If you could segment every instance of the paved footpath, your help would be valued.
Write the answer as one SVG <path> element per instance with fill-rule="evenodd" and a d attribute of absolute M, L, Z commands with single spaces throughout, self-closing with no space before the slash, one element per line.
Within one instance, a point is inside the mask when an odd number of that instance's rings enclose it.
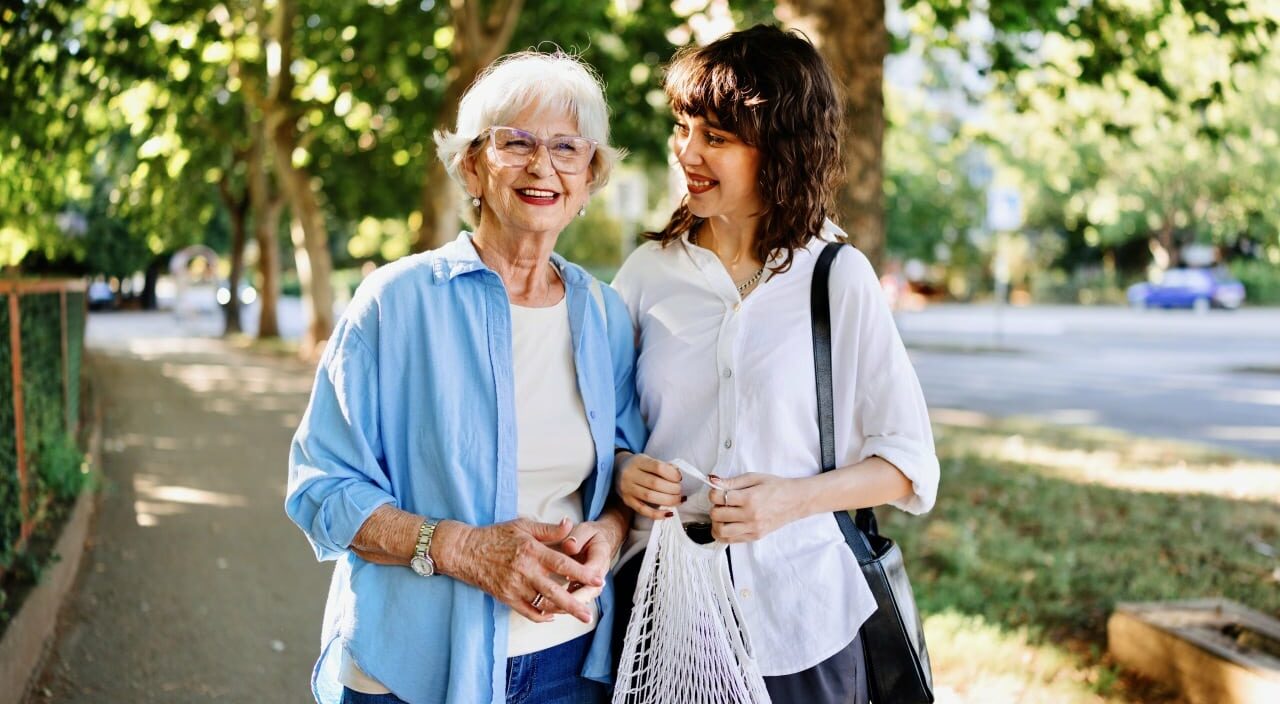
<path fill-rule="evenodd" d="M 309 702 L 309 672 L 319 645 L 320 621 L 331 565 L 317 563 L 300 531 L 287 519 L 282 510 L 289 440 L 305 407 L 313 370 L 294 360 L 250 355 L 214 339 L 146 339 L 112 334 L 91 317 L 89 369 L 104 407 L 103 489 L 78 583 L 63 612 L 57 643 L 30 703 Z"/>

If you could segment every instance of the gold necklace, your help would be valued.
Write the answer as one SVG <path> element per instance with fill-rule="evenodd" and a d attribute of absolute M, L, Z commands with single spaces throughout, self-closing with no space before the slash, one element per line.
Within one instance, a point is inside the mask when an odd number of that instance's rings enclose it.
<path fill-rule="evenodd" d="M 735 282 L 737 291 L 741 296 L 748 289 L 760 280 L 765 270 L 765 266 L 761 266 L 752 276 L 740 284 Z M 689 240 L 690 244 L 697 245 L 697 230 L 689 232 Z"/>
<path fill-rule="evenodd" d="M 762 266 L 755 274 L 741 284 L 737 284 L 737 292 L 741 295 L 754 284 L 758 282 L 764 273 L 765 267 Z"/>

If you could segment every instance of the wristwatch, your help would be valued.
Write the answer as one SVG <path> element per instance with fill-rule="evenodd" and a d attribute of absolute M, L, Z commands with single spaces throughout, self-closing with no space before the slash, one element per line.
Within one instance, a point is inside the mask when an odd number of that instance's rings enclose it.
<path fill-rule="evenodd" d="M 429 553 L 433 536 L 439 521 L 427 518 L 420 527 L 413 557 L 409 560 L 411 569 L 420 576 L 429 577 L 435 574 L 435 564 Z"/>

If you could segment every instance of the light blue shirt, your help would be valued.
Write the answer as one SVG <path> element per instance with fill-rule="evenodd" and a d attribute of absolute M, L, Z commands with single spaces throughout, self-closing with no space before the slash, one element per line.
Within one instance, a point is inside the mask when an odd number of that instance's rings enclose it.
<path fill-rule="evenodd" d="M 332 334 L 317 374 L 312 398 L 291 446 L 286 512 L 307 536 L 320 560 L 336 560 L 312 685 L 318 702 L 338 702 L 342 689 L 336 677 L 344 646 L 362 671 L 408 702 L 504 702 L 508 608 L 478 588 L 446 576 L 420 577 L 407 567 L 369 564 L 347 549 L 359 528 L 378 506 L 390 503 L 405 511 L 482 526 L 517 518 L 517 458 L 510 306 L 504 283 L 480 259 L 466 231 L 449 245 L 384 266 L 364 281 Z M 617 293 L 602 286 L 606 325 L 586 271 L 552 255 L 565 284 L 578 385 L 596 450 L 596 468 L 581 487 L 585 519 L 597 519 L 611 490 L 614 448 L 644 448 L 645 432 L 633 386 L 635 343 L 630 317 Z M 582 675 L 606 683 L 611 680 L 609 644 L 613 618 L 613 591 L 609 584 L 598 599 L 599 622 Z"/>

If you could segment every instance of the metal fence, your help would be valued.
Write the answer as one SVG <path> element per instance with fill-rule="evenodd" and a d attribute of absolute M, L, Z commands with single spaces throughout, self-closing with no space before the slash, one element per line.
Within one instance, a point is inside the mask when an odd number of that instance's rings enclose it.
<path fill-rule="evenodd" d="M 87 312 L 84 282 L 59 280 L 0 280 L 0 576 L 10 567 L 16 556 L 20 555 L 58 489 L 56 477 L 40 470 L 47 464 L 41 454 L 55 455 L 68 446 L 74 449 L 80 414 L 80 374 Z"/>

